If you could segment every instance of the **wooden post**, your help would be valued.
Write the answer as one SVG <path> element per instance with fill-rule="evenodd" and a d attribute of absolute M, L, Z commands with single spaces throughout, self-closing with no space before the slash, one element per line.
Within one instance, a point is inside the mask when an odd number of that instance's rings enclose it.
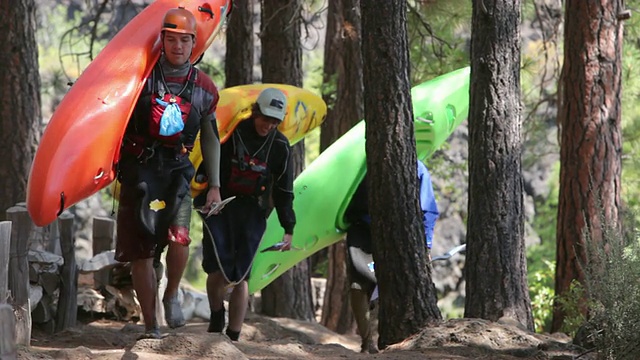
<path fill-rule="evenodd" d="M 11 221 L 2 221 L 0 224 L 0 304 L 6 303 L 9 295 L 8 290 L 9 268 L 11 233 Z"/>
<path fill-rule="evenodd" d="M 93 253 L 93 257 L 105 251 L 108 251 L 113 249 L 115 245 L 116 227 L 116 223 L 113 219 L 105 217 L 93 217 L 93 241 L 92 245 Z M 100 289 L 108 284 L 109 276 L 109 269 L 98 271 L 94 272 L 94 289 Z"/>
<path fill-rule="evenodd" d="M 62 331 L 76 325 L 77 315 L 77 285 L 78 271 L 75 258 L 75 237 L 73 233 L 74 221 L 74 215 L 66 211 L 58 217 L 60 236 L 60 242 L 64 264 L 61 270 L 61 279 L 56 321 L 56 332 Z"/>
<path fill-rule="evenodd" d="M 15 331 L 16 335 L 16 344 L 29 346 L 31 338 L 31 325 L 32 327 L 29 297 L 29 273 L 28 254 L 29 236 L 33 225 L 31 220 L 25 207 L 19 206 L 10 207 L 6 212 L 6 219 L 12 222 L 11 231 L 10 256 L 9 263 L 9 280 L 8 285 L 16 321 Z"/>
<path fill-rule="evenodd" d="M 60 246 L 60 236 L 59 231 L 58 220 L 57 219 L 47 227 L 48 231 L 49 237 L 46 249 L 47 251 L 57 255 L 63 255 Z"/>
<path fill-rule="evenodd" d="M 0 304 L 0 359 L 5 360 L 17 360 L 15 325 L 15 318 L 12 306 L 5 304 Z"/>

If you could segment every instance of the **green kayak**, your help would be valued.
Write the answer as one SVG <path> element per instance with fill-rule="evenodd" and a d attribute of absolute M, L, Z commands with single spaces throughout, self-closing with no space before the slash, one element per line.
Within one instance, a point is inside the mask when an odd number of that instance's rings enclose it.
<path fill-rule="evenodd" d="M 260 290 L 296 264 L 320 250 L 341 240 L 348 225 L 344 218 L 344 213 L 358 185 L 365 175 L 366 169 L 365 138 L 365 122 L 361 121 L 322 153 L 294 181 L 294 208 L 297 218 L 292 250 L 284 252 L 276 251 L 264 251 L 282 240 L 284 232 L 280 225 L 275 210 L 268 218 L 267 227 L 252 267 L 249 282 L 249 292 L 253 293 Z M 463 68 L 428 81 L 413 88 L 412 95 L 417 152 L 418 158 L 423 161 L 432 155 L 447 139 L 461 122 L 468 117 L 470 68 Z"/>

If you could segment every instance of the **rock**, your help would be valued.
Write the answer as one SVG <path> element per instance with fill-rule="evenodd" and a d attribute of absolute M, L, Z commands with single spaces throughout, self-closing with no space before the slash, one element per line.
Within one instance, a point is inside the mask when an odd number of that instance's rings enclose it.
<path fill-rule="evenodd" d="M 34 312 L 33 311 L 36 307 L 42 298 L 43 296 L 43 290 L 42 286 L 30 284 L 29 287 L 30 312 Z"/>
<path fill-rule="evenodd" d="M 204 320 L 209 321 L 211 314 L 210 307 L 208 302 L 208 298 L 204 297 L 206 298 L 196 299 L 196 305 L 194 311 L 194 316 L 200 318 Z M 228 309 L 228 306 L 225 307 Z"/>
<path fill-rule="evenodd" d="M 84 287 L 79 289 L 77 296 L 77 305 L 85 311 L 89 312 L 93 312 L 102 313 L 106 312 L 107 306 L 107 302 L 105 297 L 93 288 Z"/>
<path fill-rule="evenodd" d="M 98 254 L 87 260 L 85 260 L 80 263 L 79 270 L 82 273 L 87 273 L 100 271 L 106 269 L 110 269 L 122 263 L 116 260 L 115 259 L 115 250 L 109 250 Z"/>
<path fill-rule="evenodd" d="M 47 266 L 51 267 L 55 266 L 53 271 L 57 271 L 57 268 L 64 264 L 64 259 L 62 256 L 58 255 L 42 250 L 28 250 L 28 259 L 29 263 L 36 263 L 41 265 L 41 268 L 47 268 Z"/>

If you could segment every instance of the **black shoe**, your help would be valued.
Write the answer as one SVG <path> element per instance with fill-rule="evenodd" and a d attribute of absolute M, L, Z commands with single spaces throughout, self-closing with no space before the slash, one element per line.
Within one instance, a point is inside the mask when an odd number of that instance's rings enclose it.
<path fill-rule="evenodd" d="M 365 338 L 367 339 L 363 339 L 361 347 L 361 353 L 364 353 L 375 354 L 379 353 L 379 349 L 378 349 L 376 344 L 369 338 Z"/>
<path fill-rule="evenodd" d="M 211 314 L 209 324 L 209 328 L 208 326 L 207 332 L 213 333 L 214 332 L 220 333 L 223 331 L 225 324 L 225 309 L 224 307 L 217 311 L 212 311 Z"/>
<path fill-rule="evenodd" d="M 234 331 L 227 328 L 226 331 L 226 335 L 233 341 L 238 341 L 240 333 L 240 331 Z"/>

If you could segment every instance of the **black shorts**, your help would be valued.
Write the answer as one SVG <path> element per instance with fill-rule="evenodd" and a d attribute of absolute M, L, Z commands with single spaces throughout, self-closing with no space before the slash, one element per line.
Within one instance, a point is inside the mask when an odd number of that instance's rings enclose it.
<path fill-rule="evenodd" d="M 228 280 L 234 282 L 243 279 L 248 279 L 251 265 L 256 254 L 259 245 L 266 228 L 265 210 L 259 206 L 257 199 L 252 197 L 238 197 L 226 205 L 220 214 L 211 216 L 204 221 L 203 235 L 203 260 L 202 265 L 205 272 L 211 274 L 222 269 Z M 215 242 L 215 250 L 213 245 Z"/>
<path fill-rule="evenodd" d="M 371 293 L 376 286 L 375 273 L 370 270 L 370 263 L 373 262 L 371 241 L 370 226 L 367 224 L 354 224 L 349 229 L 347 235 L 347 273 L 351 288 L 364 290 Z"/>

